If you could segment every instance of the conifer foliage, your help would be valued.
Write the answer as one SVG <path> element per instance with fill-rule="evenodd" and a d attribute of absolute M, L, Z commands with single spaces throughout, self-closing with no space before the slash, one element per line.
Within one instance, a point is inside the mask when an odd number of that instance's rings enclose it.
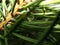
<path fill-rule="evenodd" d="M 0 45 L 56 45 L 56 44 L 60 45 L 59 43 L 60 39 L 59 40 L 60 36 L 59 37 L 60 34 L 60 6 L 59 8 L 60 4 L 60 0 L 54 0 L 56 1 L 50 0 L 0 0 Z"/>

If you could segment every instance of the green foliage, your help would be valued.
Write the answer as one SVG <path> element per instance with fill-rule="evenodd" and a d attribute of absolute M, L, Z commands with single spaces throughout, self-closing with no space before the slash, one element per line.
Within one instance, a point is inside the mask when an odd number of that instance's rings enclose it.
<path fill-rule="evenodd" d="M 57 44 L 57 43 L 60 39 L 59 40 L 60 36 L 59 37 L 60 34 L 60 20 L 59 22 L 60 18 L 60 15 L 59 17 L 60 13 L 60 9 L 59 11 L 58 8 L 54 8 L 54 7 L 48 5 L 50 4 L 51 5 L 53 3 L 54 4 L 58 4 L 56 3 L 60 2 L 59 0 L 54 2 L 53 1 L 50 3 L 49 3 L 45 4 L 43 0 L 37 0 L 34 2 L 29 3 L 31 4 L 27 4 L 27 5 L 22 7 L 21 10 L 22 11 L 19 10 L 20 13 L 21 11 L 21 14 L 17 16 L 13 17 L 14 20 L 11 24 L 9 23 L 4 26 L 4 30 L 2 31 L 0 31 L 0 45 L 53 45 Z M 7 10 L 13 13 L 17 0 L 12 0 L 14 1 L 10 0 L 6 1 L 8 0 L 2 0 L 2 2 L 0 2 L 0 22 L 2 22 L 3 21 L 5 16 L 7 16 L 6 11 L 7 13 Z M 29 12 L 28 10 L 29 8 Z M 4 2 L 5 1 L 7 2 Z"/>

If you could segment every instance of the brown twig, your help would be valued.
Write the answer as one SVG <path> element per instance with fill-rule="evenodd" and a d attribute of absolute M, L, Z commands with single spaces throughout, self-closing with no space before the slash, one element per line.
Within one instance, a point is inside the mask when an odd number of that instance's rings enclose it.
<path fill-rule="evenodd" d="M 19 8 L 20 10 L 22 6 L 26 5 L 26 1 L 24 0 L 20 0 L 16 3 L 15 8 L 13 14 L 13 16 L 16 16 L 16 14 L 20 14 L 20 12 L 18 12 Z M 6 17 L 6 21 L 5 19 L 4 21 L 0 23 L 0 30 L 2 30 L 7 23 L 11 20 L 12 17 L 13 19 L 11 12 L 7 14 L 9 15 Z"/>

